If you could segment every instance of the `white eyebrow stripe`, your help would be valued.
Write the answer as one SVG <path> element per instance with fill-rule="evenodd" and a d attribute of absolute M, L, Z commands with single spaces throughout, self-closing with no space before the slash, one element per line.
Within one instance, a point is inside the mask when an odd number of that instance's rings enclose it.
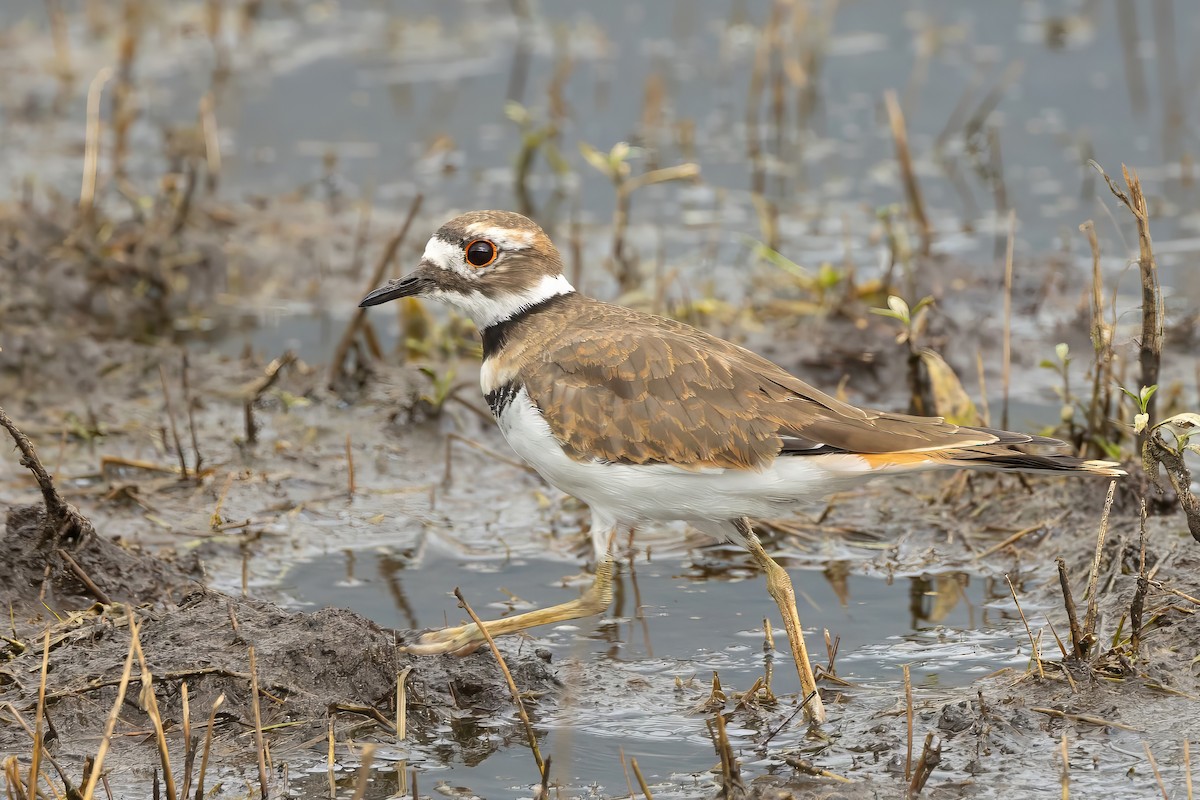
<path fill-rule="evenodd" d="M 430 238 L 423 254 L 423 259 L 442 269 L 450 270 L 456 268 L 456 264 L 462 256 L 462 250 L 458 247 L 435 236 Z"/>
<path fill-rule="evenodd" d="M 484 223 L 473 223 L 464 230 L 468 236 L 484 239 L 491 241 L 503 250 L 521 250 L 529 248 L 533 241 L 533 232 L 504 228 L 500 228 Z"/>

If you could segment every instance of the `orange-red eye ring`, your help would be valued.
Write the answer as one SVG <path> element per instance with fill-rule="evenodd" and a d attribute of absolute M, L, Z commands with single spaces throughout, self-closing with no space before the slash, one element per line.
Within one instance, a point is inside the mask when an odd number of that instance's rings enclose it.
<path fill-rule="evenodd" d="M 498 249 L 495 244 L 486 240 L 480 239 L 471 241 L 464 249 L 464 257 L 468 264 L 478 269 L 486 267 L 492 264 L 498 256 Z"/>

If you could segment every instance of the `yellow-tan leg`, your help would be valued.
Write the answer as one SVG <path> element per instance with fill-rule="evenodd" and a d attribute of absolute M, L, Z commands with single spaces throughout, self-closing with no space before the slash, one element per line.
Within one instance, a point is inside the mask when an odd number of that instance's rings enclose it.
<path fill-rule="evenodd" d="M 482 622 L 492 637 L 517 632 L 538 626 L 591 616 L 601 613 L 611 605 L 613 596 L 613 577 L 615 562 L 608 556 L 598 563 L 593 583 L 578 599 L 544 609 L 527 612 L 511 617 Z M 483 633 L 475 623 L 425 633 L 413 644 L 402 647 L 402 651 L 420 655 L 443 654 L 468 655 L 486 642 Z"/>
<path fill-rule="evenodd" d="M 802 699 L 812 695 L 804 710 L 806 719 L 819 724 L 825 722 L 826 714 L 816 684 L 816 679 L 811 666 L 796 605 L 794 590 L 788 573 L 766 553 L 760 541 L 747 520 L 742 520 L 736 523 L 745 545 L 755 560 L 766 574 L 768 591 L 779 607 L 800 680 Z"/>

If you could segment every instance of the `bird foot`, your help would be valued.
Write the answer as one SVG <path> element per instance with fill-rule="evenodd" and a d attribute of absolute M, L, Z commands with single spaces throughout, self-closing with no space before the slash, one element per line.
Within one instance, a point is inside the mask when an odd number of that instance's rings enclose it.
<path fill-rule="evenodd" d="M 486 640 L 479 628 L 474 622 L 466 625 L 425 632 L 419 636 L 416 642 L 399 647 L 400 651 L 417 655 L 428 655 L 449 654 L 459 656 L 467 656 L 485 644 Z"/>

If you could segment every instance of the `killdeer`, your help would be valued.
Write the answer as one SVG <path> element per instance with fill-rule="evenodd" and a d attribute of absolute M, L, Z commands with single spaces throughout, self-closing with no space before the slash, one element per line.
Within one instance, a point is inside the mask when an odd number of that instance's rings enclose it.
<path fill-rule="evenodd" d="M 432 236 L 415 271 L 366 295 L 360 306 L 372 306 L 411 295 L 444 301 L 470 316 L 483 335 L 482 390 L 504 436 L 515 451 L 553 485 L 589 504 L 597 569 L 593 584 L 577 601 L 483 623 L 493 635 L 600 613 L 611 603 L 614 537 L 648 521 L 684 520 L 702 531 L 743 544 L 766 574 L 768 590 L 781 611 L 811 721 L 824 720 L 788 573 L 766 553 L 749 519 L 777 516 L 798 505 L 880 476 L 946 468 L 1123 476 L 1116 463 L 1027 453 L 1020 447 L 1062 445 L 1058 440 L 1012 432 L 954 425 L 943 420 L 860 409 L 815 389 L 755 353 L 680 322 L 605 303 L 578 293 L 566 279 L 558 250 L 535 222 L 513 212 L 478 211 L 451 219 Z M 467 653 L 485 641 L 476 624 L 428 632 L 407 649 L 420 653 Z"/>

